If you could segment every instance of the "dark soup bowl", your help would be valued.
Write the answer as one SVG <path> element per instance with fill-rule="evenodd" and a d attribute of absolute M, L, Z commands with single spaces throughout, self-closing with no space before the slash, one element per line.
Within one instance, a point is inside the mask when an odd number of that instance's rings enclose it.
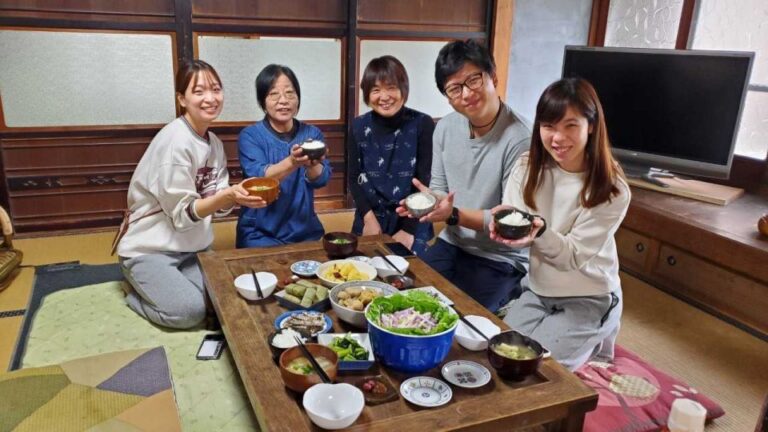
<path fill-rule="evenodd" d="M 323 235 L 323 246 L 329 257 L 340 258 L 351 256 L 356 252 L 358 244 L 358 240 L 356 235 L 352 233 L 340 232 L 331 232 Z"/>
<path fill-rule="evenodd" d="M 489 362 L 496 370 L 500 377 L 515 381 L 522 381 L 528 376 L 536 372 L 542 360 L 544 351 L 543 347 L 536 341 L 513 330 L 500 333 L 490 339 L 487 351 Z"/>
<path fill-rule="evenodd" d="M 503 209 L 494 214 L 495 230 L 497 234 L 506 239 L 515 240 L 520 239 L 526 236 L 531 232 L 533 225 L 533 216 L 525 212 L 515 209 Z M 505 219 L 506 217 L 514 214 L 515 212 L 521 215 L 518 220 L 518 223 L 514 224 L 507 223 Z"/>

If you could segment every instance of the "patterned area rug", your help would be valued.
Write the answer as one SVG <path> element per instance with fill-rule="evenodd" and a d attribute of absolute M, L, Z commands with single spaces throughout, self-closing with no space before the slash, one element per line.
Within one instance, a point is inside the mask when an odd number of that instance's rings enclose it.
<path fill-rule="evenodd" d="M 165 350 L 159 348 L 123 351 L 68 361 L 61 364 L 20 370 L 0 375 L 0 432 L 46 431 L 69 432 L 125 431 L 172 432 L 181 430 Z"/>
<path fill-rule="evenodd" d="M 206 331 L 177 331 L 159 328 L 138 316 L 125 305 L 121 282 L 107 282 L 52 293 L 45 297 L 33 320 L 22 365 L 25 368 L 61 363 L 75 358 L 130 349 L 162 346 L 166 351 L 174 384 L 179 413 L 184 431 L 252 431 L 260 430 L 228 349 L 219 360 L 205 361 L 196 360 L 195 355 Z"/>

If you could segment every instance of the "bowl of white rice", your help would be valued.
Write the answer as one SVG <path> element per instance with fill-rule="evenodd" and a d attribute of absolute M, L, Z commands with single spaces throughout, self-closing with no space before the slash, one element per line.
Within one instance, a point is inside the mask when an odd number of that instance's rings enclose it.
<path fill-rule="evenodd" d="M 525 212 L 512 208 L 498 211 L 494 214 L 495 230 L 498 235 L 506 239 L 515 240 L 520 239 L 526 236 L 530 233 L 533 226 L 533 216 Z"/>
<path fill-rule="evenodd" d="M 321 158 L 326 152 L 326 145 L 323 141 L 309 139 L 309 140 L 303 142 L 300 146 L 302 149 L 303 155 L 308 156 L 310 160 L 317 160 Z"/>
<path fill-rule="evenodd" d="M 408 196 L 405 200 L 405 205 L 411 215 L 416 218 L 420 218 L 433 210 L 437 202 L 437 198 L 430 194 L 421 192 L 417 192 Z"/>

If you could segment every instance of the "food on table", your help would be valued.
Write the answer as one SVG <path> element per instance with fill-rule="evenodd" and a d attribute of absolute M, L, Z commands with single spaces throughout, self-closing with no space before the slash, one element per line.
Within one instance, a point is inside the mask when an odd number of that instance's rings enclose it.
<path fill-rule="evenodd" d="M 285 293 L 284 298 L 303 307 L 309 307 L 313 304 L 328 298 L 328 289 L 321 285 L 315 284 L 308 281 L 300 280 L 294 283 L 291 283 L 285 286 Z"/>
<path fill-rule="evenodd" d="M 330 348 L 337 353 L 340 361 L 348 361 L 367 360 L 369 356 L 369 352 L 353 337 L 349 333 L 343 337 L 334 337 L 329 347 Z"/>
<path fill-rule="evenodd" d="M 517 226 L 529 225 L 531 223 L 529 219 L 525 218 L 525 217 L 522 213 L 514 211 L 503 217 L 498 221 L 506 225 Z"/>
<path fill-rule="evenodd" d="M 301 375 L 309 375 L 315 373 L 315 371 L 309 360 L 304 357 L 299 357 L 292 360 L 286 367 L 289 372 Z M 333 364 L 330 360 L 323 356 L 315 356 L 315 359 L 320 367 L 324 370 L 327 371 L 332 368 Z"/>
<path fill-rule="evenodd" d="M 366 380 L 362 385 L 362 390 L 369 393 L 378 394 L 385 394 L 388 390 L 386 385 L 381 381 L 375 378 L 371 378 Z"/>
<path fill-rule="evenodd" d="M 256 192 L 268 190 L 272 188 L 273 187 L 268 186 L 258 185 L 253 185 L 255 186 L 251 186 L 247 187 L 247 190 L 251 192 Z"/>
<path fill-rule="evenodd" d="M 291 328 L 297 331 L 306 333 L 307 334 L 314 334 L 318 333 L 324 329 L 326 324 L 323 313 L 304 311 L 292 315 L 281 322 L 280 326 L 284 328 Z"/>
<path fill-rule="evenodd" d="M 535 350 L 529 347 L 521 345 L 514 345 L 501 342 L 492 346 L 492 348 L 497 354 L 515 360 L 528 360 L 535 359 L 538 355 Z"/>
<path fill-rule="evenodd" d="M 382 295 L 379 289 L 364 287 L 348 287 L 337 293 L 337 300 L 340 305 L 347 308 L 358 311 L 363 311 L 365 307 L 374 299 Z"/>
<path fill-rule="evenodd" d="M 271 343 L 274 347 L 278 348 L 283 349 L 289 348 L 297 345 L 296 339 L 294 338 L 298 337 L 305 341 L 307 340 L 300 333 L 296 331 L 291 328 L 285 328 L 277 332 L 272 339 Z"/>
<path fill-rule="evenodd" d="M 339 245 L 349 244 L 352 243 L 350 240 L 343 238 L 336 238 L 338 239 L 333 239 L 328 242 Z"/>
<path fill-rule="evenodd" d="M 342 264 L 334 264 L 330 266 L 321 273 L 321 276 L 325 279 L 333 282 L 362 281 L 371 279 L 364 273 L 360 272 L 354 264 L 350 263 L 344 263 Z"/>
<path fill-rule="evenodd" d="M 366 317 L 374 323 L 387 330 L 396 333 L 412 335 L 431 335 L 443 332 L 453 327 L 458 319 L 458 315 L 428 294 L 420 291 L 412 291 L 401 294 L 396 294 L 386 297 L 380 297 L 373 300 L 367 310 Z"/>

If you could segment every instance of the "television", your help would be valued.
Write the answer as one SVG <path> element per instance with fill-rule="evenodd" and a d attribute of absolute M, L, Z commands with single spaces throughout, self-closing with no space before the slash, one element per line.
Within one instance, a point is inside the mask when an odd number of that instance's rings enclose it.
<path fill-rule="evenodd" d="M 728 178 L 754 56 L 751 52 L 585 47 L 565 46 L 563 77 L 582 77 L 594 86 L 603 106 L 609 136 L 615 155 L 628 175 L 648 177 L 648 172 L 656 173 L 666 170 L 681 174 L 718 178 Z"/>

